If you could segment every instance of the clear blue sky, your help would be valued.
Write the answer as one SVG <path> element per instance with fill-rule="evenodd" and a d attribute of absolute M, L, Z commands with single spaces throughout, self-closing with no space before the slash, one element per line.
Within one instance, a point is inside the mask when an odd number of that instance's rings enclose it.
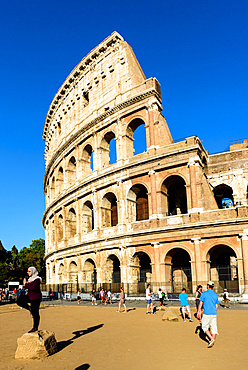
<path fill-rule="evenodd" d="M 70 72 L 86 54 L 114 31 L 118 31 L 132 47 L 147 78 L 156 77 L 161 84 L 164 113 L 174 140 L 195 134 L 203 141 L 204 147 L 212 153 L 225 150 L 231 140 L 247 138 L 248 58 L 248 0 L 201 0 L 125 1 L 104 1 L 60 0 L 26 1 L 15 0 L 13 1 L 1 1 L 0 46 L 0 70 L 1 76 L 0 103 L 1 140 L 0 151 L 0 193 L 1 201 L 0 224 L 0 239 L 7 250 L 14 245 L 19 249 L 30 244 L 33 239 L 45 237 L 41 221 L 45 206 L 43 191 L 44 161 L 43 157 L 44 147 L 42 136 L 44 120 L 52 98 Z"/>

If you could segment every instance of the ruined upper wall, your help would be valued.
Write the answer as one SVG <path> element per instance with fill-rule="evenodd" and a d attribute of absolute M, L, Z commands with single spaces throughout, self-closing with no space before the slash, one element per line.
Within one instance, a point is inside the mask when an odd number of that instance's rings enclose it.
<path fill-rule="evenodd" d="M 93 119 L 104 112 L 131 97 L 134 93 L 133 88 L 138 85 L 142 85 L 146 80 L 145 76 L 134 54 L 132 49 L 117 32 L 114 32 L 87 55 L 72 71 L 54 97 L 47 114 L 43 132 L 43 138 L 46 144 L 45 154 L 50 149 L 55 150 L 59 142 L 53 143 L 61 132 L 66 136 L 71 133 L 78 124 L 82 125 L 85 120 Z M 138 91 L 148 89 L 145 85 Z M 160 87 L 157 83 L 159 94 L 160 96 Z"/>

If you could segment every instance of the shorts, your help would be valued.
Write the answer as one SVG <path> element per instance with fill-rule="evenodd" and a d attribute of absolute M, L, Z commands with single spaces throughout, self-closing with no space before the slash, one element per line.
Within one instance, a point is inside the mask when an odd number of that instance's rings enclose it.
<path fill-rule="evenodd" d="M 147 304 L 152 304 L 152 299 L 147 299 Z"/>
<path fill-rule="evenodd" d="M 123 304 L 125 304 L 125 299 L 120 299 L 120 302 Z"/>
<path fill-rule="evenodd" d="M 81 300 L 81 297 L 79 296 L 77 296 L 77 300 Z"/>
<path fill-rule="evenodd" d="M 182 313 L 185 313 L 187 309 L 188 314 L 189 313 L 192 311 L 190 311 L 190 307 L 188 304 L 187 306 L 183 306 L 181 307 Z"/>
<path fill-rule="evenodd" d="M 160 302 L 163 303 L 164 298 L 162 298 L 164 297 L 160 298 Z"/>
<path fill-rule="evenodd" d="M 92 301 L 96 301 L 96 298 L 94 297 L 92 297 Z"/>
<path fill-rule="evenodd" d="M 202 329 L 205 333 L 208 329 L 209 331 L 209 326 L 211 326 L 211 330 L 212 334 L 218 334 L 217 325 L 217 316 L 215 315 L 209 315 L 203 314 L 201 321 L 202 321 Z"/>

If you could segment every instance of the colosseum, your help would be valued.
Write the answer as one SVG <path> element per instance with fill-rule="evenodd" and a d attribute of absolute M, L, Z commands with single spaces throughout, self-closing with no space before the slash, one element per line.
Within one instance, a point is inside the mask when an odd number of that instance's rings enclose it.
<path fill-rule="evenodd" d="M 162 112 L 160 84 L 155 78 L 146 79 L 132 49 L 119 33 L 114 32 L 94 49 L 74 68 L 56 94 L 47 113 L 44 130 L 46 172 L 44 178 L 44 190 L 46 198 L 46 208 L 43 218 L 46 246 L 45 258 L 47 270 L 47 284 L 73 290 L 79 288 L 89 292 L 94 287 L 118 291 L 121 283 L 129 295 L 143 293 L 145 285 L 149 281 L 155 290 L 162 286 L 167 292 L 179 292 L 183 285 L 192 293 L 198 284 L 205 286 L 209 279 L 215 281 L 217 291 L 222 292 L 225 286 L 231 292 L 240 294 L 248 291 L 248 208 L 247 204 L 248 182 L 248 139 L 230 144 L 228 151 L 212 155 L 204 148 L 199 137 L 193 136 L 174 141 Z"/>

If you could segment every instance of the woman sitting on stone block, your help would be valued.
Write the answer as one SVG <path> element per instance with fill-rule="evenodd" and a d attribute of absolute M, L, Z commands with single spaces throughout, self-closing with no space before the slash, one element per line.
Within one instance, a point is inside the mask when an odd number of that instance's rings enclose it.
<path fill-rule="evenodd" d="M 28 332 L 30 333 L 34 332 L 38 330 L 39 323 L 40 321 L 39 308 L 42 297 L 40 287 L 41 279 L 38 275 L 38 270 L 34 267 L 29 267 L 27 271 L 29 277 L 27 281 L 24 277 L 23 282 L 24 288 L 28 290 L 28 294 L 21 297 L 17 300 L 17 304 L 21 307 L 22 307 L 30 311 L 32 315 L 33 319 L 33 328 Z"/>

